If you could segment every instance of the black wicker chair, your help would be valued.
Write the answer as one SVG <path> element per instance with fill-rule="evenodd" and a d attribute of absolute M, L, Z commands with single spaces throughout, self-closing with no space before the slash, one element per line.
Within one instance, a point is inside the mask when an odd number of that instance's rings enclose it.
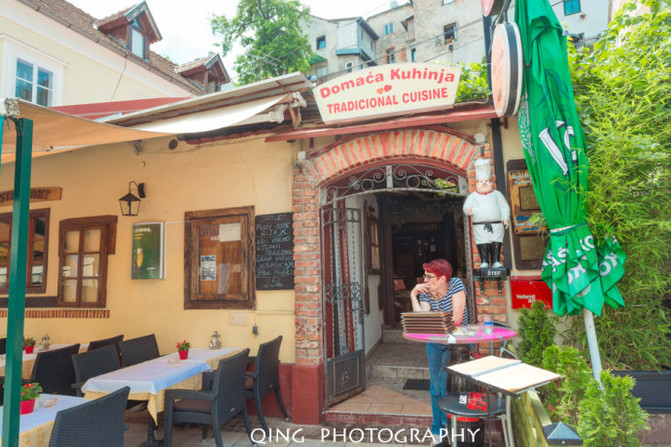
<path fill-rule="evenodd" d="M 249 348 L 240 353 L 225 359 L 220 360 L 217 370 L 211 373 L 205 373 L 203 379 L 203 390 L 199 391 L 176 389 L 170 389 L 165 392 L 164 447 L 171 447 L 172 431 L 172 425 L 176 423 L 194 423 L 203 424 L 202 437 L 206 440 L 208 425 L 212 425 L 216 447 L 223 447 L 220 425 L 242 414 L 244 424 L 251 442 L 251 429 L 247 413 L 244 387 Z"/>
<path fill-rule="evenodd" d="M 88 348 L 90 350 L 97 349 L 109 345 L 114 345 L 120 354 L 119 343 L 123 340 L 124 336 L 122 333 L 121 335 L 116 336 L 104 339 L 96 340 L 90 342 Z"/>
<path fill-rule="evenodd" d="M 128 386 L 102 397 L 71 408 L 59 411 L 56 415 L 48 447 L 124 447 L 124 413 L 126 409 L 126 404 L 130 389 Z"/>
<path fill-rule="evenodd" d="M 126 367 L 159 357 L 159 351 L 156 339 L 154 334 L 144 336 L 119 342 L 122 366 Z"/>
<path fill-rule="evenodd" d="M 38 352 L 33 367 L 30 381 L 39 383 L 45 393 L 69 395 L 75 395 L 76 393 L 72 386 L 75 381 L 75 376 L 72 356 L 79 352 L 80 344 L 76 344 L 62 348 L 48 351 Z"/>
<path fill-rule="evenodd" d="M 82 396 L 81 388 L 88 379 L 120 368 L 119 358 L 116 348 L 112 345 L 108 345 L 104 347 L 78 354 L 73 355 L 72 359 L 75 375 L 75 383 L 72 387 L 77 390 L 78 395 Z"/>
<path fill-rule="evenodd" d="M 0 355 L 2 355 L 6 354 L 6 350 L 7 338 L 0 338 Z"/>
<path fill-rule="evenodd" d="M 254 371 L 247 373 L 248 379 L 246 383 L 246 398 L 254 400 L 259 419 L 266 434 L 270 435 L 269 429 L 262 412 L 261 401 L 264 397 L 272 391 L 274 391 L 281 411 L 286 421 L 289 421 L 280 392 L 279 379 L 279 352 L 282 339 L 282 335 L 274 339 L 260 345 L 254 364 Z"/>

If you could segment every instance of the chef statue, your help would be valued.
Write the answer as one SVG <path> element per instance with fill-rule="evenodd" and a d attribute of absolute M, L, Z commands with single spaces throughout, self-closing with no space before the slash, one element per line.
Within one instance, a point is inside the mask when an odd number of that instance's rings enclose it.
<path fill-rule="evenodd" d="M 465 214 L 472 217 L 472 223 L 474 238 L 481 260 L 480 268 L 489 268 L 490 264 L 495 268 L 501 268 L 500 257 L 504 234 L 504 230 L 509 227 L 510 208 L 506 200 L 500 191 L 493 189 L 491 177 L 490 159 L 479 159 L 475 161 L 476 183 L 476 190 L 467 196 L 463 206 L 463 210 Z"/>

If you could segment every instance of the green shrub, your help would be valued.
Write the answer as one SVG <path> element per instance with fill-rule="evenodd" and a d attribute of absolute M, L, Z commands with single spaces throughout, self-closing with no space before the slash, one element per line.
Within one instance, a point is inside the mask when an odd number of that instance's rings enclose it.
<path fill-rule="evenodd" d="M 599 387 L 596 381 L 592 380 L 589 385 L 579 407 L 580 415 L 578 427 L 578 431 L 586 447 L 612 447 L 639 446 L 640 442 L 636 434 L 641 430 L 648 429 L 646 422 L 648 416 L 646 412 L 641 409 L 639 403 L 640 399 L 634 397 L 631 393 L 635 380 L 628 376 L 615 377 L 606 371 L 602 371 L 600 377 L 603 389 Z"/>
<path fill-rule="evenodd" d="M 578 409 L 588 387 L 593 382 L 592 371 L 584 358 L 578 350 L 569 346 L 559 347 L 555 345 L 547 348 L 543 353 L 542 368 L 561 374 L 562 378 L 557 384 L 553 383 L 548 384 L 542 391 L 541 399 L 544 403 L 550 414 L 551 419 L 555 422 L 561 421 L 574 428 L 578 428 L 579 413 Z"/>
<path fill-rule="evenodd" d="M 540 301 L 536 301 L 532 304 L 530 309 L 522 309 L 520 318 L 518 322 L 519 334 L 521 341 L 517 348 L 520 358 L 525 362 L 535 366 L 541 366 L 543 361 L 543 351 L 554 344 L 554 339 L 557 332 L 555 325 L 558 319 L 557 317 L 548 313 L 545 309 L 544 303 Z"/>

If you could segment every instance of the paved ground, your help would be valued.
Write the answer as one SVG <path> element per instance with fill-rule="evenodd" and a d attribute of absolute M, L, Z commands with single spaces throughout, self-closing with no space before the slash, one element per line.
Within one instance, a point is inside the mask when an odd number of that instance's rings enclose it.
<path fill-rule="evenodd" d="M 277 418 L 266 418 L 271 430 L 271 438 L 265 438 L 258 419 L 252 416 L 250 420 L 254 438 L 259 446 L 296 447 L 308 447 L 327 444 L 337 447 L 354 446 L 362 447 L 399 445 L 403 446 L 432 445 L 431 439 L 423 428 L 411 427 L 379 427 L 350 425 L 334 427 L 292 424 Z M 201 426 L 190 424 L 174 427 L 173 432 L 173 447 L 212 447 L 216 445 L 210 428 L 206 440 L 202 441 Z M 126 447 L 138 447 L 147 439 L 148 417 L 146 410 L 131 409 L 126 412 L 126 421 L 130 427 L 126 432 L 124 439 Z M 245 431 L 241 418 L 237 418 L 222 427 L 222 437 L 226 447 L 240 446 L 249 447 L 251 443 Z M 161 421 L 155 437 L 163 440 L 163 425 Z"/>

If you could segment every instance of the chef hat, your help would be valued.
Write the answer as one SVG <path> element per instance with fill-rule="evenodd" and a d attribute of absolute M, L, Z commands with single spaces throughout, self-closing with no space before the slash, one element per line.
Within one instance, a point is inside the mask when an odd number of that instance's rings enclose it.
<path fill-rule="evenodd" d="M 475 168 L 476 180 L 480 181 L 481 180 L 487 180 L 491 178 L 491 174 L 490 159 L 477 159 L 474 164 Z"/>

